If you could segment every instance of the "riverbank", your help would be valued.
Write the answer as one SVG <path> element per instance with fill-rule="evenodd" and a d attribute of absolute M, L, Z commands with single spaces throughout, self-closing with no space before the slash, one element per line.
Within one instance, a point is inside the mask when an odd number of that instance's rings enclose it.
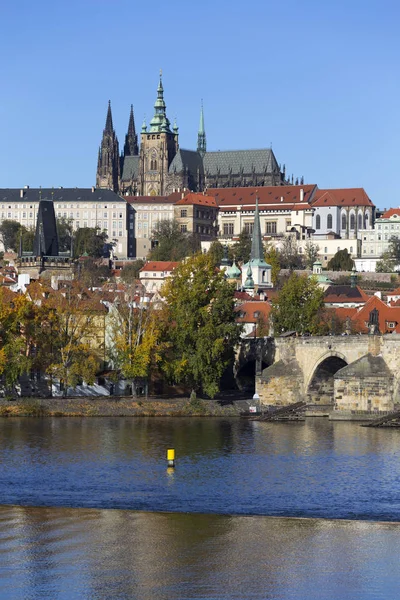
<path fill-rule="evenodd" d="M 111 396 L 113 397 L 77 398 L 51 398 L 45 399 L 21 398 L 14 400 L 0 399 L 0 417 L 108 417 L 112 416 L 119 417 L 174 417 L 205 416 L 216 417 L 220 416 L 239 417 L 244 408 L 241 404 L 234 402 L 227 404 L 217 401 L 198 398 L 193 399 L 185 398 L 132 398 Z"/>

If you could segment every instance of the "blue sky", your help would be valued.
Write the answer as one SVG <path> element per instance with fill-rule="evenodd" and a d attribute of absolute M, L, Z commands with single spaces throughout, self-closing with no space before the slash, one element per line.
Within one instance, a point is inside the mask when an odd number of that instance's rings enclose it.
<path fill-rule="evenodd" d="M 108 99 L 112 102 L 114 125 L 122 147 L 129 116 L 130 103 L 134 105 L 136 126 L 139 131 L 144 116 L 152 117 L 159 71 L 162 67 L 168 117 L 172 121 L 176 115 L 180 131 L 180 146 L 195 149 L 201 99 L 204 104 L 208 150 L 272 147 L 279 163 L 286 163 L 287 173 L 305 177 L 305 182 L 324 187 L 363 187 L 379 207 L 400 206 L 399 148 L 400 144 L 400 53 L 399 30 L 400 6 L 395 0 L 318 0 L 250 0 L 246 3 L 223 0 L 144 2 L 140 0 L 3 0 L 0 9 L 2 32 L 0 40 L 0 133 L 0 187 L 39 186 L 92 186 L 95 182 L 97 152 L 104 125 Z"/>

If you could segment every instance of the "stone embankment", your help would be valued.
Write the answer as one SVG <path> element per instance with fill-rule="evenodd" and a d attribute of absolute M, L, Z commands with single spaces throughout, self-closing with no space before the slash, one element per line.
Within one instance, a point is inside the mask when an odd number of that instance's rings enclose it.
<path fill-rule="evenodd" d="M 97 398 L 81 398 L 51 398 L 45 399 L 19 398 L 15 400 L 0 398 L 0 417 L 18 417 L 22 416 L 33 417 L 152 417 L 222 416 L 239 416 L 244 409 L 237 403 L 225 404 L 211 400 L 180 398 L 162 398 L 134 399 L 125 397 Z"/>

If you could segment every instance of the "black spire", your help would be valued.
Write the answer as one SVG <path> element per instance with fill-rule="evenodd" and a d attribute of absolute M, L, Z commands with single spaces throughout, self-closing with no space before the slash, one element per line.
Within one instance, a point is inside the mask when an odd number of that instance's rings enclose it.
<path fill-rule="evenodd" d="M 197 150 L 203 157 L 206 152 L 206 136 L 204 124 L 204 120 L 203 101 L 201 104 L 200 120 L 198 134 Z"/>
<path fill-rule="evenodd" d="M 124 156 L 131 156 L 139 154 L 137 134 L 136 134 L 134 118 L 133 105 L 131 105 L 131 108 L 127 134 L 125 137 L 124 152 Z"/>
<path fill-rule="evenodd" d="M 106 120 L 105 129 L 104 131 L 108 133 L 113 133 L 113 125 L 111 107 L 111 103 L 109 99 L 108 104 L 108 108 Z"/>

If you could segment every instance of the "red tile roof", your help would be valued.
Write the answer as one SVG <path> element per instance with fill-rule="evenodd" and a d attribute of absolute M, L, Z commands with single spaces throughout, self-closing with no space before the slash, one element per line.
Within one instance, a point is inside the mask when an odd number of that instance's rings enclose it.
<path fill-rule="evenodd" d="M 176 201 L 169 196 L 124 196 L 123 198 L 130 204 L 134 205 L 135 204 L 172 204 Z"/>
<path fill-rule="evenodd" d="M 145 264 L 140 270 L 140 272 L 171 272 L 180 264 L 179 262 L 165 261 L 150 261 Z"/>
<path fill-rule="evenodd" d="M 279 207 L 286 210 L 303 210 L 310 209 L 310 203 L 317 189 L 316 185 L 303 185 L 299 186 L 281 186 L 234 188 L 207 188 L 207 194 L 214 196 L 217 203 L 224 213 L 224 208 L 241 206 L 245 209 L 255 209 L 256 196 L 258 195 L 260 211 L 264 207 L 277 209 Z M 300 201 L 301 190 L 303 190 L 303 200 Z"/>
<path fill-rule="evenodd" d="M 241 304 L 235 308 L 235 312 L 240 313 L 244 313 L 244 317 L 238 317 L 236 322 L 245 323 L 256 323 L 260 316 L 263 316 L 266 321 L 271 311 L 271 306 L 269 302 L 265 301 L 249 301 Z M 259 313 L 258 317 L 253 314 L 258 312 Z"/>
<path fill-rule="evenodd" d="M 400 219 L 400 207 L 398 208 L 393 208 L 389 209 L 383 214 L 382 214 L 380 218 L 385 219 L 398 217 L 396 218 Z M 376 221 L 379 222 L 379 219 Z"/>
<path fill-rule="evenodd" d="M 352 319 L 359 327 L 361 331 L 367 333 L 369 328 L 366 324 L 369 320 L 370 312 L 376 308 L 378 311 L 378 315 L 379 329 L 381 333 L 391 333 L 394 331 L 400 333 L 400 306 L 389 306 L 376 296 L 371 296 L 368 301 L 355 315 Z M 389 327 L 389 323 L 394 325 L 394 327 Z"/>
<path fill-rule="evenodd" d="M 373 207 L 374 205 L 363 188 L 346 188 L 342 189 L 318 189 L 312 201 L 312 207 L 329 206 L 369 206 Z"/>
<path fill-rule="evenodd" d="M 217 204 L 215 199 L 212 195 L 208 195 L 199 193 L 189 193 L 175 203 L 177 205 L 193 205 L 210 206 L 216 208 Z"/>

